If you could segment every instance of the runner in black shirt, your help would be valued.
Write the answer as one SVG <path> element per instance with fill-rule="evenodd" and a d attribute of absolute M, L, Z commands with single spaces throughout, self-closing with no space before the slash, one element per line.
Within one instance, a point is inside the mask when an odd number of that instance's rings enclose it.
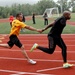
<path fill-rule="evenodd" d="M 61 34 L 63 30 L 66 25 L 66 21 L 70 19 L 71 18 L 70 13 L 69 11 L 64 11 L 63 15 L 59 18 L 57 19 L 52 23 L 47 26 L 45 27 L 47 28 L 42 29 L 41 32 L 45 31 L 46 30 L 51 27 L 52 27 L 49 33 L 48 34 L 49 48 L 42 47 L 37 44 L 34 44 L 32 48 L 31 47 L 31 51 L 32 51 L 37 48 L 38 49 L 43 50 L 41 51 L 45 52 L 49 54 L 53 54 L 53 53 L 55 49 L 57 44 L 62 50 L 62 54 L 64 62 L 63 67 L 66 68 L 73 66 L 73 64 L 71 64 L 67 63 L 67 48 L 62 38 L 61 39 Z"/>

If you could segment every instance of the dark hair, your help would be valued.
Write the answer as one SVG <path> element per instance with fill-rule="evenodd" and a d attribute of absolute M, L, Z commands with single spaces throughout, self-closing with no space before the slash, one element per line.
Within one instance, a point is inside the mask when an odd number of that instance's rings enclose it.
<path fill-rule="evenodd" d="M 19 13 L 15 16 L 18 17 L 23 14 Z"/>

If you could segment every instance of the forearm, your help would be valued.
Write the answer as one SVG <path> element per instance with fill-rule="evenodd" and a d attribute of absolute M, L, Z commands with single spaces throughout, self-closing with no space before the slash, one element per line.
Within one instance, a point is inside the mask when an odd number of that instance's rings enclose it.
<path fill-rule="evenodd" d="M 37 29 L 33 27 L 29 26 L 25 27 L 25 28 L 33 31 L 37 31 Z"/>
<path fill-rule="evenodd" d="M 43 29 L 41 30 L 44 31 L 53 26 L 54 24 L 54 22 L 48 25 Z"/>
<path fill-rule="evenodd" d="M 51 24 L 47 26 L 46 25 L 45 30 L 46 30 L 51 27 L 53 26 Z"/>
<path fill-rule="evenodd" d="M 53 24 L 52 26 L 51 24 L 47 26 L 43 29 L 41 30 L 44 31 L 53 26 Z"/>

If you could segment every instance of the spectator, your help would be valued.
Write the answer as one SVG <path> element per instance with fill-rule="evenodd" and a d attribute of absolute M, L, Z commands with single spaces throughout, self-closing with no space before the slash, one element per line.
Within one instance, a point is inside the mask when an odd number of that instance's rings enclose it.
<path fill-rule="evenodd" d="M 12 26 L 12 22 L 14 19 L 14 17 L 11 13 L 9 18 L 10 24 L 11 28 Z"/>
<path fill-rule="evenodd" d="M 35 14 L 33 12 L 32 17 L 33 24 L 36 24 L 35 19 Z"/>
<path fill-rule="evenodd" d="M 48 16 L 46 12 L 43 17 L 44 17 L 44 25 L 48 25 Z"/>
<path fill-rule="evenodd" d="M 25 16 L 23 15 L 22 23 L 23 22 L 25 22 Z"/>
<path fill-rule="evenodd" d="M 26 21 L 25 16 L 21 13 L 23 16 L 22 22 L 25 22 Z M 25 29 L 23 28 L 21 28 L 21 32 L 25 32 Z"/>

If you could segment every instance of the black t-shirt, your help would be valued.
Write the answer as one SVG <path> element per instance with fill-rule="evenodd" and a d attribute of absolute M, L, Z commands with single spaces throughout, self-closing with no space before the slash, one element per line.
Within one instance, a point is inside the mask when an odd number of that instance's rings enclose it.
<path fill-rule="evenodd" d="M 59 36 L 60 36 L 63 30 L 66 25 L 66 21 L 65 16 L 64 18 L 63 16 L 55 20 L 55 24 L 53 25 L 49 33 L 48 34 L 48 35 Z"/>

